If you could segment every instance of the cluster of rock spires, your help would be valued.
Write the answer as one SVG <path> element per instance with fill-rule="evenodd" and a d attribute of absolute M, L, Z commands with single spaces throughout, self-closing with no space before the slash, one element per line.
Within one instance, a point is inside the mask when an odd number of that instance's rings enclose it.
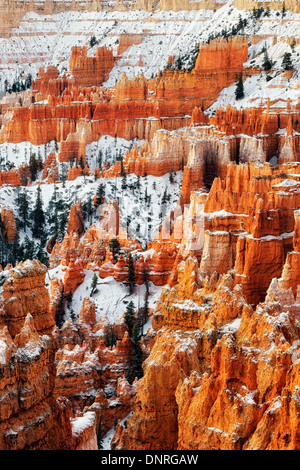
<path fill-rule="evenodd" d="M 70 62 L 71 76 L 59 76 L 54 66 L 40 72 L 22 105 L 2 106 L 0 142 L 43 144 L 55 139 L 60 142 L 59 153 L 50 152 L 43 165 L 42 180 L 50 184 L 59 182 L 58 163 L 82 158 L 84 166 L 70 167 L 68 180 L 90 173 L 85 157 L 86 146 L 103 135 L 144 139 L 141 147 L 133 146 L 123 161 L 126 174 L 162 176 L 170 172 L 183 171 L 181 194 L 176 208 L 147 248 L 149 256 L 145 257 L 140 242 L 131 238 L 119 225 L 117 204 L 105 202 L 100 227 L 91 226 L 85 233 L 80 202 L 71 207 L 67 233 L 61 242 L 48 243 L 50 269 L 61 265 L 63 279 L 52 278 L 49 289 L 44 285 L 48 269 L 39 261 L 31 260 L 4 267 L 6 278 L 0 298 L 0 449 L 97 449 L 96 433 L 100 422 L 102 434 L 116 426 L 111 449 L 208 449 L 300 449 L 299 274 L 300 246 L 300 187 L 299 158 L 300 104 L 287 102 L 284 109 L 269 101 L 266 105 L 239 111 L 231 106 L 219 110 L 209 119 L 204 112 L 216 99 L 220 90 L 234 82 L 238 73 L 245 77 L 259 72 L 254 69 L 242 69 L 248 53 L 248 41 L 238 36 L 228 40 L 217 39 L 201 46 L 193 71 L 166 70 L 148 81 L 142 76 L 129 80 L 125 75 L 112 90 L 101 87 L 114 65 L 115 58 L 109 48 L 99 48 L 94 57 L 88 57 L 86 49 L 73 48 Z M 142 342 L 144 376 L 130 384 L 125 376 L 132 363 L 132 343 L 124 317 L 115 326 L 116 346 L 106 346 L 104 333 L 109 319 L 97 320 L 96 305 L 90 297 L 84 298 L 76 320 L 69 319 L 59 329 L 54 320 L 61 303 L 83 283 L 86 270 L 93 270 L 102 278 L 113 277 L 118 283 L 128 281 L 128 268 L 123 254 L 116 262 L 109 246 L 112 235 L 116 238 L 125 254 L 135 251 L 137 258 L 134 263 L 135 283 L 143 284 L 146 271 L 150 283 L 164 287 L 156 309 L 151 311 L 152 325 Z M 27 165 L 0 174 L 0 184 L 16 186 L 31 184 Z M 13 210 L 1 207 L 1 233 L 12 243 L 17 230 Z M 118 161 L 112 168 L 95 169 L 95 177 L 122 176 Z M 113 235 L 107 230 L 112 213 L 117 220 Z M 124 40 L 119 51 L 133 42 Z M 277 166 L 268 163 L 275 155 Z"/>

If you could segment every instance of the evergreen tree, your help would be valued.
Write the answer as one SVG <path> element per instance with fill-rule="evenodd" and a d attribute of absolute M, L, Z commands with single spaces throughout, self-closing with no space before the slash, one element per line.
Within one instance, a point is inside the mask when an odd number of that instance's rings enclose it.
<path fill-rule="evenodd" d="M 96 35 L 92 35 L 89 42 L 91 48 L 95 45 L 97 44 L 97 40 L 95 36 Z"/>
<path fill-rule="evenodd" d="M 32 243 L 32 240 L 26 234 L 24 241 L 24 254 L 23 259 L 32 259 L 34 256 L 34 243 Z"/>
<path fill-rule="evenodd" d="M 65 187 L 65 183 L 67 179 L 68 173 L 68 168 L 66 164 L 64 163 L 62 163 L 61 168 L 61 180 L 63 184 L 63 188 Z"/>
<path fill-rule="evenodd" d="M 12 263 L 14 266 L 16 262 L 20 260 L 20 255 L 21 257 L 23 253 L 21 252 L 20 245 L 20 239 L 18 231 L 17 231 L 13 242 L 11 251 L 12 253 Z"/>
<path fill-rule="evenodd" d="M 143 281 L 145 285 L 146 291 L 146 292 L 149 296 L 149 274 L 146 268 L 144 268 L 143 271 Z"/>
<path fill-rule="evenodd" d="M 83 217 L 85 220 L 87 219 L 89 223 L 90 226 L 92 218 L 92 217 L 94 210 L 92 199 L 90 196 L 87 201 L 82 204 L 82 209 Z"/>
<path fill-rule="evenodd" d="M 59 226 L 58 207 L 58 201 L 57 188 L 55 184 L 54 183 L 54 188 L 52 196 L 49 202 L 47 216 L 48 223 L 50 226 L 50 233 L 54 240 L 54 241 L 57 239 Z"/>
<path fill-rule="evenodd" d="M 125 319 L 125 322 L 128 328 L 128 332 L 130 337 L 132 337 L 133 329 L 135 322 L 135 313 L 133 301 L 130 301 L 126 308 L 126 311 L 124 319 Z"/>
<path fill-rule="evenodd" d="M 126 175 L 123 175 L 122 177 L 122 181 L 121 186 L 122 190 L 128 189 L 127 188 L 127 182 Z"/>
<path fill-rule="evenodd" d="M 108 347 L 112 349 L 115 344 L 116 344 L 117 340 L 115 330 L 113 325 L 110 325 L 105 328 L 105 343 L 106 347 Z"/>
<path fill-rule="evenodd" d="M 41 190 L 40 186 L 38 186 L 37 191 L 37 195 L 35 205 L 32 213 L 33 221 L 33 236 L 40 239 L 43 238 L 44 234 L 45 215 L 43 209 L 43 204 L 41 194 Z"/>
<path fill-rule="evenodd" d="M 91 295 L 90 293 L 91 297 L 96 291 L 96 289 L 98 282 L 98 277 L 96 273 L 95 272 L 92 279 L 91 288 Z"/>
<path fill-rule="evenodd" d="M 35 181 L 36 179 L 37 174 L 39 166 L 38 161 L 36 158 L 35 154 L 33 154 L 30 156 L 29 167 L 32 181 Z"/>
<path fill-rule="evenodd" d="M 295 38 L 293 38 L 291 43 L 290 46 L 293 52 L 294 52 L 296 44 L 296 42 Z"/>
<path fill-rule="evenodd" d="M 167 187 L 166 187 L 163 194 L 161 203 L 164 204 L 166 204 L 168 199 Z"/>
<path fill-rule="evenodd" d="M 60 330 L 64 323 L 64 317 L 65 313 L 64 308 L 64 286 L 60 295 L 59 301 L 56 312 L 56 319 L 55 319 L 57 327 L 58 327 Z"/>
<path fill-rule="evenodd" d="M 26 233 L 26 231 L 29 215 L 29 200 L 25 188 L 19 195 L 18 199 L 17 200 L 18 212 L 20 219 L 20 228 L 24 229 Z"/>
<path fill-rule="evenodd" d="M 115 262 L 117 262 L 120 249 L 120 245 L 119 241 L 116 238 L 112 238 L 109 242 L 109 247 L 111 252 L 112 252 Z"/>
<path fill-rule="evenodd" d="M 148 319 L 149 315 L 149 294 L 146 290 L 145 296 L 143 309 L 142 314 L 142 327 L 145 324 Z"/>
<path fill-rule="evenodd" d="M 123 164 L 123 158 L 124 157 L 120 156 L 120 162 L 121 168 L 120 175 L 121 177 L 126 176 L 126 172 Z"/>
<path fill-rule="evenodd" d="M 48 258 L 44 250 L 44 243 L 42 242 L 40 242 L 37 247 L 36 258 L 42 263 L 47 266 L 48 264 Z"/>
<path fill-rule="evenodd" d="M 284 71 L 285 70 L 289 70 L 293 69 L 293 67 L 291 57 L 291 53 L 287 52 L 286 52 L 283 57 L 282 63 L 281 65 Z"/>
<path fill-rule="evenodd" d="M 126 171 L 125 171 L 123 163 L 123 159 L 122 156 L 120 161 L 121 165 L 121 175 L 122 181 L 121 186 L 122 190 L 124 190 L 128 187 L 127 186 Z"/>
<path fill-rule="evenodd" d="M 0 231 L 0 264 L 4 266 L 5 265 L 6 265 L 8 261 L 7 256 L 7 244 L 3 236 Z"/>
<path fill-rule="evenodd" d="M 182 59 L 180 56 L 176 59 L 175 64 L 175 68 L 179 69 L 177 70 L 182 70 L 183 64 Z"/>
<path fill-rule="evenodd" d="M 100 148 L 97 159 L 97 164 L 100 170 L 102 169 L 103 155 L 103 153 L 101 149 Z"/>
<path fill-rule="evenodd" d="M 129 374 L 128 375 L 131 382 L 132 383 L 136 377 L 138 379 L 142 378 L 143 374 L 143 370 L 142 366 L 143 360 L 143 353 L 140 345 L 140 341 L 141 337 L 139 332 L 139 328 L 137 323 L 136 322 L 133 328 L 132 339 L 132 364 L 129 370 Z"/>
<path fill-rule="evenodd" d="M 127 271 L 129 291 L 130 295 L 133 293 L 135 285 L 135 276 L 134 261 L 132 256 L 130 252 L 127 258 L 127 267 L 128 271 Z"/>
<path fill-rule="evenodd" d="M 65 206 L 63 210 L 59 213 L 58 220 L 58 241 L 62 241 L 66 232 L 68 222 L 69 218 L 69 210 L 67 206 Z"/>
<path fill-rule="evenodd" d="M 139 174 L 137 177 L 136 187 L 139 191 L 141 187 L 141 179 Z"/>
<path fill-rule="evenodd" d="M 101 182 L 98 186 L 96 194 L 95 203 L 96 207 L 97 207 L 102 204 L 103 204 L 105 196 L 105 185 L 102 183 Z"/>
<path fill-rule="evenodd" d="M 264 15 L 268 17 L 270 17 L 270 9 L 269 4 L 267 7 Z"/>
<path fill-rule="evenodd" d="M 264 52 L 264 59 L 262 65 L 264 70 L 267 71 L 271 70 L 271 69 L 273 65 L 273 64 L 268 55 L 268 53 L 266 49 Z"/>
<path fill-rule="evenodd" d="M 169 175 L 169 181 L 172 185 L 174 182 L 174 176 L 172 172 L 170 172 Z"/>
<path fill-rule="evenodd" d="M 244 98 L 244 87 L 243 82 L 241 74 L 240 77 L 237 83 L 235 93 L 236 100 L 240 100 L 240 99 Z"/>
<path fill-rule="evenodd" d="M 82 156 L 81 155 L 79 162 L 79 164 L 82 170 L 84 170 L 85 166 L 84 160 Z"/>

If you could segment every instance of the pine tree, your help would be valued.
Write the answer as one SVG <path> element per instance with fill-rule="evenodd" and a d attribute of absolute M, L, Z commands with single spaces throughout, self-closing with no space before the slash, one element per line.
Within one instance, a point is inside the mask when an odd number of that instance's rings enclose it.
<path fill-rule="evenodd" d="M 269 5 L 268 5 L 265 12 L 265 16 L 270 17 L 270 9 Z"/>
<path fill-rule="evenodd" d="M 168 199 L 167 187 L 166 187 L 163 194 L 161 203 L 164 204 L 166 204 Z"/>
<path fill-rule="evenodd" d="M 143 281 L 145 285 L 146 291 L 146 292 L 149 296 L 149 274 L 146 268 L 144 268 L 143 271 Z"/>
<path fill-rule="evenodd" d="M 98 282 L 98 277 L 96 273 L 95 272 L 92 279 L 91 288 L 91 295 L 90 293 L 91 297 L 96 291 L 96 289 Z"/>
<path fill-rule="evenodd" d="M 26 235 L 24 241 L 24 252 L 23 259 L 31 259 L 33 258 L 34 250 L 34 243 L 32 243 L 32 239 L 29 238 L 28 235 Z"/>
<path fill-rule="evenodd" d="M 65 183 L 67 179 L 68 173 L 68 168 L 66 164 L 64 163 L 62 163 L 61 168 L 61 180 L 63 184 L 62 185 L 64 189 L 65 187 Z"/>
<path fill-rule="evenodd" d="M 175 67 L 179 70 L 182 70 L 183 65 L 182 58 L 180 56 L 176 59 L 175 63 Z"/>
<path fill-rule="evenodd" d="M 143 325 L 145 324 L 148 319 L 149 315 L 149 294 L 146 290 L 145 297 L 143 311 Z"/>
<path fill-rule="evenodd" d="M 240 77 L 237 83 L 235 92 L 236 100 L 240 100 L 240 99 L 244 98 L 244 87 L 243 82 L 241 74 Z"/>
<path fill-rule="evenodd" d="M 128 328 L 128 332 L 130 337 L 132 337 L 133 328 L 136 320 L 135 319 L 135 313 L 133 301 L 130 301 L 126 308 L 126 312 L 124 318 L 126 324 Z"/>
<path fill-rule="evenodd" d="M 66 209 L 62 210 L 58 217 L 58 240 L 61 241 L 62 241 L 66 232 L 66 229 L 69 218 L 69 212 L 68 208 L 64 208 Z"/>
<path fill-rule="evenodd" d="M 3 236 L 0 231 L 0 264 L 2 265 L 6 265 L 8 260 L 7 259 L 7 244 Z"/>
<path fill-rule="evenodd" d="M 113 325 L 110 325 L 105 328 L 105 343 L 106 347 L 108 347 L 112 349 L 115 344 L 116 344 L 117 340 L 115 330 Z"/>
<path fill-rule="evenodd" d="M 33 236 L 36 238 L 40 238 L 40 239 L 44 236 L 44 232 L 45 216 L 43 209 L 43 204 L 41 194 L 41 190 L 40 186 L 38 186 L 37 191 L 37 195 L 35 205 L 32 213 L 33 221 Z"/>
<path fill-rule="evenodd" d="M 82 204 L 82 212 L 84 220 L 86 220 L 89 222 L 89 226 L 91 224 L 92 216 L 94 211 L 94 207 L 92 202 L 92 198 L 90 197 L 89 197 L 86 202 Z"/>
<path fill-rule="evenodd" d="M 98 166 L 100 170 L 102 169 L 103 155 L 103 153 L 101 149 L 100 149 L 98 154 L 97 163 Z"/>
<path fill-rule="evenodd" d="M 125 190 L 127 188 L 127 184 L 126 173 L 123 163 L 123 159 L 122 157 L 120 161 L 121 165 L 121 175 L 120 173 L 122 180 L 121 186 L 122 190 Z"/>
<path fill-rule="evenodd" d="M 295 38 L 293 38 L 291 43 L 290 46 L 293 52 L 294 52 L 296 44 L 296 42 Z"/>
<path fill-rule="evenodd" d="M 105 196 L 105 185 L 102 183 L 101 182 L 98 186 L 96 194 L 95 202 L 95 206 L 97 207 L 103 203 Z"/>
<path fill-rule="evenodd" d="M 120 244 L 117 238 L 112 238 L 109 242 L 109 247 L 111 252 L 112 252 L 115 262 L 117 262 L 120 249 Z"/>
<path fill-rule="evenodd" d="M 12 247 L 12 263 L 13 265 L 17 262 L 15 261 L 19 261 L 20 254 L 22 254 L 20 248 L 20 237 L 18 231 L 16 233 Z"/>
<path fill-rule="evenodd" d="M 281 65 L 284 71 L 285 70 L 290 70 L 294 67 L 293 66 L 291 58 L 291 53 L 287 52 L 286 52 L 283 57 L 282 63 Z"/>
<path fill-rule="evenodd" d="M 130 295 L 133 293 L 135 285 L 135 276 L 134 261 L 132 256 L 130 252 L 127 258 L 127 267 L 128 271 L 127 271 L 129 291 Z"/>
<path fill-rule="evenodd" d="M 131 376 L 131 380 L 134 380 L 135 378 L 140 379 L 143 375 L 143 370 L 142 366 L 143 360 L 143 353 L 140 345 L 140 341 L 141 337 L 139 332 L 139 328 L 137 323 L 136 322 L 133 329 L 132 338 L 132 365 L 130 369 Z"/>
<path fill-rule="evenodd" d="M 35 181 L 36 179 L 38 168 L 39 166 L 38 161 L 36 158 L 35 154 L 33 154 L 30 156 L 29 167 L 32 181 Z"/>
<path fill-rule="evenodd" d="M 58 235 L 59 221 L 58 213 L 59 205 L 62 201 L 58 201 L 57 188 L 55 184 L 54 183 L 54 187 L 52 196 L 49 202 L 47 216 L 48 223 L 50 226 L 50 233 L 54 240 L 56 240 Z"/>
<path fill-rule="evenodd" d="M 92 35 L 89 42 L 91 49 L 96 43 L 97 45 L 97 40 L 95 36 L 96 35 Z"/>
<path fill-rule="evenodd" d="M 84 160 L 82 156 L 81 155 L 79 162 L 79 164 L 82 170 L 84 170 L 85 166 Z"/>
<path fill-rule="evenodd" d="M 267 71 L 271 70 L 271 69 L 273 65 L 273 64 L 268 55 L 267 49 L 266 51 L 265 49 L 264 55 L 264 59 L 262 65 L 264 70 Z"/>
<path fill-rule="evenodd" d="M 59 301 L 56 312 L 56 319 L 55 317 L 56 325 L 60 330 L 64 323 L 64 313 L 65 315 L 64 306 L 64 286 L 60 295 Z"/>
<path fill-rule="evenodd" d="M 137 177 L 136 187 L 139 191 L 141 187 L 141 178 L 139 174 Z"/>
<path fill-rule="evenodd" d="M 29 202 L 26 190 L 23 190 L 19 195 L 18 199 L 17 200 L 18 212 L 20 219 L 20 227 L 26 231 L 29 215 Z"/>

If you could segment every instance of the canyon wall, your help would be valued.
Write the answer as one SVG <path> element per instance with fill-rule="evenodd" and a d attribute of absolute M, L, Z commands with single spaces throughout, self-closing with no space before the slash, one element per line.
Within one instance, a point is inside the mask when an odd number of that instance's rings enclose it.
<path fill-rule="evenodd" d="M 164 292 L 156 316 L 160 316 L 160 327 L 149 357 L 144 364 L 144 377 L 139 381 L 134 406 L 134 414 L 127 419 L 126 427 L 119 425 L 112 441 L 112 449 L 170 449 L 193 450 L 292 449 L 299 449 L 299 421 L 297 417 L 299 410 L 298 384 L 299 364 L 295 357 L 293 346 L 299 337 L 297 301 L 286 290 L 278 288 L 275 279 L 269 288 L 265 302 L 254 310 L 246 302 L 240 286 L 234 286 L 234 272 L 219 276 L 215 274 L 204 279 L 199 274 L 197 260 L 190 258 L 179 265 L 178 285 Z"/>
<path fill-rule="evenodd" d="M 63 398 L 55 399 L 53 395 L 56 374 L 55 365 L 55 357 L 56 345 L 53 337 L 43 334 L 54 326 L 54 319 L 48 317 L 49 295 L 45 287 L 45 267 L 38 262 L 28 261 L 10 271 L 10 278 L 6 281 L 1 298 L 0 331 L 0 362 L 1 378 L 0 393 L 1 397 L 0 418 L 1 441 L 0 448 L 4 450 L 45 449 L 72 449 L 73 441 L 70 420 L 71 412 L 67 401 Z"/>
<path fill-rule="evenodd" d="M 52 0 L 44 0 L 41 2 L 37 2 L 30 0 L 20 3 L 15 0 L 1 0 L 0 7 L 1 16 L 0 29 L 0 37 L 9 37 L 11 29 L 17 27 L 24 16 L 27 12 L 33 12 L 43 15 L 51 15 L 66 11 L 99 11 L 103 10 L 112 11 L 123 11 L 138 10 L 153 11 L 158 8 L 164 10 L 180 11 L 181 10 L 196 10 L 204 8 L 214 10 L 212 9 L 220 8 L 221 4 L 215 0 L 202 0 L 199 2 L 196 0 L 158 0 L 133 0 L 135 1 L 119 0 L 110 1 L 104 0 L 87 0 L 83 2 L 76 0 L 70 0 L 62 2 L 56 2 Z"/>

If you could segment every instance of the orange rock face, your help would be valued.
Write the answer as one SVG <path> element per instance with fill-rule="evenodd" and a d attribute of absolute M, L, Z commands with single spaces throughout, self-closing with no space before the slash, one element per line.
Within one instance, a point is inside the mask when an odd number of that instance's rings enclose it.
<path fill-rule="evenodd" d="M 234 273 L 224 275 L 218 279 L 217 275 L 204 279 L 200 277 L 197 262 L 191 258 L 185 262 L 179 270 L 178 285 L 163 295 L 159 309 L 165 328 L 159 329 L 149 357 L 144 364 L 144 376 L 139 382 L 134 407 L 134 414 L 128 419 L 126 429 L 119 425 L 112 442 L 112 449 L 178 449 L 182 450 L 217 449 L 299 449 L 299 422 L 296 418 L 299 402 L 295 386 L 299 379 L 295 379 L 299 371 L 299 364 L 293 355 L 293 345 L 298 335 L 296 324 L 299 316 L 293 296 L 271 283 L 265 302 L 253 310 L 245 301 L 240 286 L 234 287 Z"/>
<path fill-rule="evenodd" d="M 112 50 L 104 47 L 100 48 L 97 48 L 96 57 L 87 57 L 87 48 L 73 47 L 72 49 L 70 61 L 70 70 L 75 80 L 75 85 L 80 86 L 99 86 L 102 82 L 106 81 L 110 72 L 114 65 L 114 58 Z"/>
<path fill-rule="evenodd" d="M 297 164 L 291 166 L 287 164 L 273 169 L 268 164 L 261 168 L 254 164 L 249 165 L 229 166 L 226 180 L 215 179 L 206 202 L 204 224 L 205 235 L 202 258 L 200 268 L 204 274 L 212 274 L 213 271 L 224 272 L 229 269 L 234 269 L 236 274 L 236 283 L 241 284 L 248 302 L 256 304 L 264 299 L 265 294 L 272 279 L 280 276 L 283 267 L 286 254 L 292 250 L 294 223 L 294 212 L 298 205 L 298 193 L 291 189 L 298 184 L 293 182 L 292 172 Z M 283 186 L 286 190 L 282 191 Z"/>
<path fill-rule="evenodd" d="M 79 122 L 90 118 L 90 135 L 87 143 L 98 139 L 100 135 L 108 134 L 123 137 L 129 140 L 135 138 L 152 138 L 155 132 L 161 128 L 172 130 L 179 128 L 190 123 L 194 109 L 206 109 L 215 99 L 222 88 L 236 81 L 236 73 L 241 72 L 247 53 L 247 42 L 239 36 L 226 43 L 219 40 L 201 47 L 195 69 L 191 73 L 169 70 L 148 81 L 142 76 L 129 81 L 125 75 L 117 84 L 114 92 L 99 87 L 107 78 L 115 62 L 112 49 L 98 48 L 95 56 L 91 57 L 87 56 L 87 48 L 74 47 L 71 54 L 70 68 L 73 78 L 59 77 L 54 67 L 48 67 L 47 71 L 40 69 L 38 77 L 32 85 L 33 96 L 36 102 L 47 98 L 49 104 L 34 103 L 27 107 L 15 107 L 13 117 L 0 132 L 0 142 L 20 142 L 26 140 L 36 144 L 43 144 L 55 138 L 59 141 L 65 141 L 70 133 L 74 133 Z M 61 148 L 59 161 L 69 161 L 72 155 L 66 156 L 70 149 Z M 73 157 L 78 157 L 76 146 L 71 140 L 67 143 L 73 150 Z M 198 112 L 193 115 L 194 124 L 205 117 Z M 217 63 L 217 71 L 211 71 L 209 63 Z M 222 66 L 226 63 L 226 69 Z"/>
<path fill-rule="evenodd" d="M 16 232 L 16 225 L 15 221 L 14 212 L 10 209 L 3 207 L 2 207 L 1 211 L 2 233 L 3 235 L 9 243 L 13 243 L 15 238 Z"/>
<path fill-rule="evenodd" d="M 10 269 L 9 273 L 10 275 L 3 286 L 3 294 L 5 314 L 4 319 L 9 331 L 12 336 L 18 334 L 23 326 L 27 314 L 31 312 L 35 326 L 38 332 L 42 334 L 50 331 L 54 325 L 54 319 L 49 311 L 49 305 L 50 299 L 49 294 L 45 286 L 45 277 L 47 270 L 46 266 L 35 260 L 31 261 L 20 262 L 15 268 Z"/>
<path fill-rule="evenodd" d="M 46 449 L 69 449 L 73 447 L 70 421 L 70 409 L 63 399 L 57 402 L 53 397 L 53 391 L 55 378 L 54 355 L 54 345 L 49 336 L 39 336 L 35 328 L 32 316 L 28 314 L 19 333 L 12 339 L 6 327 L 0 331 L 1 345 L 1 402 L 0 425 L 1 434 L 0 443 L 0 449 L 5 450 Z"/>
<path fill-rule="evenodd" d="M 67 231 L 70 235 L 73 231 L 74 232 L 79 236 L 83 233 L 84 229 L 84 222 L 82 214 L 82 207 L 80 202 L 77 203 L 71 207 L 70 214 Z"/>
<path fill-rule="evenodd" d="M 59 181 L 59 173 L 58 164 L 55 153 L 50 153 L 47 157 L 47 158 L 43 165 L 42 179 L 44 180 L 46 179 L 49 184 L 51 184 Z"/>
<path fill-rule="evenodd" d="M 80 260 L 75 260 L 71 259 L 66 270 L 64 278 L 64 292 L 66 296 L 70 293 L 74 293 L 77 288 L 83 281 L 85 277 L 85 275 L 82 264 L 81 264 Z"/>

